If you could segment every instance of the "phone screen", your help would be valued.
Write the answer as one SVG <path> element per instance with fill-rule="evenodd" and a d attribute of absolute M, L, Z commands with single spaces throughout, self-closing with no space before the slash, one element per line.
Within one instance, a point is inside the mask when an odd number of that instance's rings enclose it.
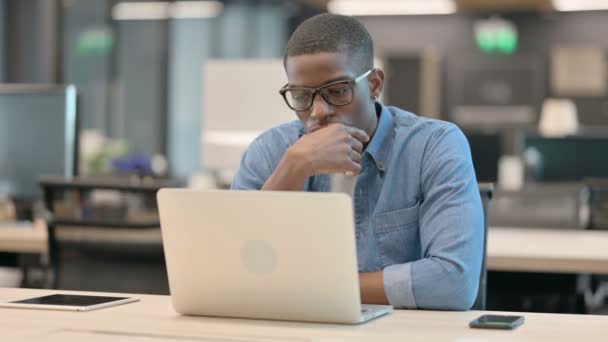
<path fill-rule="evenodd" d="M 524 316 L 516 316 L 494 315 L 483 315 L 474 320 L 469 325 L 474 328 L 480 328 L 503 329 L 513 329 L 520 325 L 524 322 Z"/>
<path fill-rule="evenodd" d="M 55 294 L 51 295 L 33 298 L 11 302 L 14 303 L 47 305 L 68 306 L 88 306 L 111 302 L 126 299 L 129 297 L 116 297 L 94 296 L 72 295 Z"/>

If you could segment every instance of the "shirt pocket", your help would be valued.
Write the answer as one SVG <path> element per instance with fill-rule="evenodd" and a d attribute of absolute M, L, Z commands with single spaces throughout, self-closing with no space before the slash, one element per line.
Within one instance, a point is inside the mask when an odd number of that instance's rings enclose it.
<path fill-rule="evenodd" d="M 418 259 L 420 254 L 419 223 L 419 203 L 414 206 L 385 213 L 376 214 L 373 221 L 376 236 L 378 243 L 380 257 L 383 267 L 395 264 L 404 263 Z"/>

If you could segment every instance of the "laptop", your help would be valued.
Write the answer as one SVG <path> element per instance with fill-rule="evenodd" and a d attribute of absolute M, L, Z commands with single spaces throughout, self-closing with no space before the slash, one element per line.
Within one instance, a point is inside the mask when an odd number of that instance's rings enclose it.
<path fill-rule="evenodd" d="M 172 189 L 161 189 L 157 195 L 165 257 L 173 306 L 178 313 L 190 315 L 355 324 L 392 312 L 392 307 L 383 305 L 362 305 L 360 301 L 353 208 L 351 198 L 345 194 L 333 193 L 246 191 Z"/>

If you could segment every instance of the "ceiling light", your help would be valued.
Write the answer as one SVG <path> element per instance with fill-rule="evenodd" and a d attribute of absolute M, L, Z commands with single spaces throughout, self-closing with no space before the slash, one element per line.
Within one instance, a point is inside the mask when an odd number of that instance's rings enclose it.
<path fill-rule="evenodd" d="M 115 5 L 112 9 L 112 18 L 115 20 L 165 20 L 171 18 L 177 19 L 194 18 L 208 18 L 215 17 L 221 14 L 223 7 L 222 2 L 212 0 L 206 1 L 178 1 L 173 3 L 165 2 L 121 2 Z"/>
<path fill-rule="evenodd" d="M 191 18 L 210 18 L 219 16 L 223 10 L 223 6 L 221 2 L 217 1 L 176 1 L 171 8 L 171 16 L 178 19 Z"/>
<path fill-rule="evenodd" d="M 457 8 L 452 0 L 333 0 L 328 3 L 328 10 L 333 13 L 356 16 L 404 15 L 420 15 L 443 14 L 448 14 L 455 13 Z"/>
<path fill-rule="evenodd" d="M 160 20 L 168 18 L 168 2 L 121 2 L 112 7 L 112 18 L 115 20 Z"/>
<path fill-rule="evenodd" d="M 554 8 L 559 11 L 585 11 L 604 10 L 608 10 L 608 0 L 552 0 Z"/>

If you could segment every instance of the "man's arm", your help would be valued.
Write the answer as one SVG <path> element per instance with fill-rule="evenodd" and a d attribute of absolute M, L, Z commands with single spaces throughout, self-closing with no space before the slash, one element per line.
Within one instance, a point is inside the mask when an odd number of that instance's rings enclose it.
<path fill-rule="evenodd" d="M 424 151 L 421 173 L 421 190 L 424 197 L 419 210 L 420 235 L 423 259 L 413 262 L 388 266 L 382 271 L 384 290 L 388 300 L 394 307 L 453 310 L 467 310 L 472 306 L 477 293 L 483 249 L 483 213 L 477 184 L 471 159 L 469 147 L 465 137 L 457 127 L 450 125 L 438 129 L 430 138 Z M 362 293 L 373 291 L 373 287 L 362 287 Z"/>
<path fill-rule="evenodd" d="M 278 149 L 276 145 L 284 144 L 285 142 L 272 135 L 265 135 L 255 140 L 244 154 L 239 168 L 233 180 L 232 189 L 243 190 L 302 191 L 308 178 L 316 174 L 345 173 L 357 174 L 360 169 L 361 154 L 364 145 L 370 139 L 364 131 L 356 128 L 336 123 L 332 123 L 317 130 L 303 136 L 292 145 Z"/>
<path fill-rule="evenodd" d="M 272 174 L 274 166 L 272 153 L 268 149 L 268 144 L 277 140 L 268 134 L 272 132 L 267 132 L 265 136 L 262 136 L 253 141 L 243 155 L 240 164 L 239 168 L 233 178 L 231 185 L 231 190 L 260 190 L 268 177 Z"/>
<path fill-rule="evenodd" d="M 323 174 L 343 172 L 357 174 L 360 170 L 361 153 L 363 148 L 363 144 L 370 140 L 367 134 L 362 130 L 340 124 L 331 124 L 327 126 L 303 136 L 295 144 L 288 148 L 275 170 L 265 183 L 261 190 L 301 191 L 308 178 L 316 174 Z"/>
<path fill-rule="evenodd" d="M 360 292 L 361 298 L 361 302 L 367 304 L 378 304 L 385 305 L 389 304 L 388 299 L 384 290 L 383 277 L 383 272 L 379 271 L 380 272 L 360 273 L 359 276 Z"/>
<path fill-rule="evenodd" d="M 307 180 L 312 174 L 312 168 L 309 161 L 298 155 L 296 151 L 290 147 L 283 156 L 277 167 L 272 174 L 266 181 L 261 189 L 262 190 L 300 191 L 304 188 L 304 185 Z"/>

